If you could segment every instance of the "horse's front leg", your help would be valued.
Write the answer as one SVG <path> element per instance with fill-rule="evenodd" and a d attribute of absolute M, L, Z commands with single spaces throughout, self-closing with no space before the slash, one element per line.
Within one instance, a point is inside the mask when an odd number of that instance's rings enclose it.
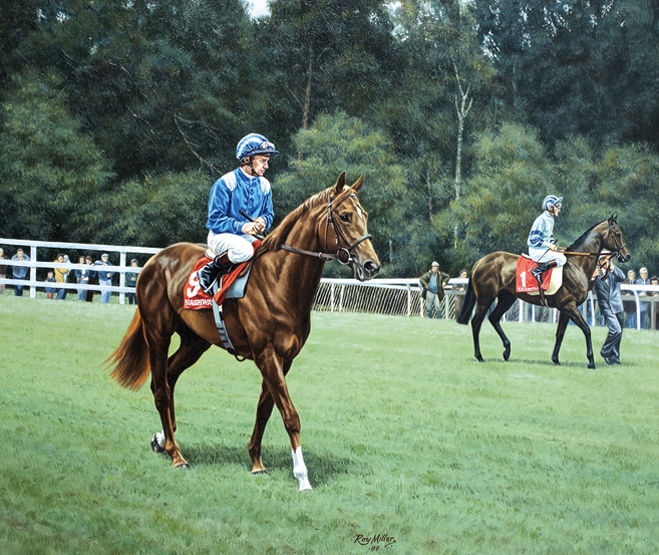
<path fill-rule="evenodd" d="M 308 480 L 307 469 L 303 459 L 300 438 L 300 432 L 301 428 L 299 416 L 290 398 L 285 378 L 285 364 L 282 358 L 276 354 L 273 348 L 269 347 L 255 359 L 262 374 L 265 383 L 275 403 L 281 414 L 284 425 L 289 437 L 292 451 L 294 466 L 294 475 L 299 480 L 299 490 L 311 490 L 312 488 Z M 267 409 L 267 405 L 263 407 L 263 415 Z"/>
<path fill-rule="evenodd" d="M 264 379 L 262 384 L 262 388 L 257 409 L 256 420 L 252 436 L 248 448 L 252 464 L 252 474 L 265 474 L 266 471 L 261 459 L 262 439 L 268 422 L 275 404 L 272 396 Z M 289 361 L 284 364 L 284 376 L 287 374 L 293 361 Z"/>
<path fill-rule="evenodd" d="M 561 310 L 559 312 L 559 319 L 556 334 L 556 340 L 555 345 L 552 356 L 552 360 L 555 365 L 560 365 L 559 358 L 559 353 L 568 323 L 569 323 L 569 315 Z"/>
<path fill-rule="evenodd" d="M 588 368 L 591 369 L 595 369 L 595 365 L 592 345 L 591 332 L 590 328 L 577 308 L 576 303 L 572 302 L 564 306 L 563 309 L 581 330 L 584 334 L 586 340 L 587 352 L 587 357 L 589 361 Z"/>

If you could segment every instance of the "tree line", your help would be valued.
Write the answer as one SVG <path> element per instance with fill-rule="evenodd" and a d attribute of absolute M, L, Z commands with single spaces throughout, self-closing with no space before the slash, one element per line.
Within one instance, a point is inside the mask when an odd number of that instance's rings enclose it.
<path fill-rule="evenodd" d="M 435 259 L 452 275 L 492 250 L 524 251 L 527 233 L 547 193 L 566 197 L 555 231 L 561 245 L 567 246 L 587 229 L 615 212 L 635 261 L 659 273 L 659 94 L 659 4 L 648 0 L 426 0 L 270 0 L 271 15 L 253 21 L 241 0 L 4 0 L 0 10 L 0 235 L 11 238 L 160 246 L 180 241 L 204 242 L 207 195 L 214 180 L 236 167 L 235 144 L 252 130 L 266 135 L 280 151 L 267 176 L 272 183 L 277 222 L 307 197 L 332 184 L 343 170 L 351 180 L 366 175 L 362 195 L 384 276 L 417 276 Z"/>

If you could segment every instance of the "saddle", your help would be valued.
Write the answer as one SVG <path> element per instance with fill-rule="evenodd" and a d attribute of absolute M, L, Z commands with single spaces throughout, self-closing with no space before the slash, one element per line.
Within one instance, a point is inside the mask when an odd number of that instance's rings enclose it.
<path fill-rule="evenodd" d="M 213 309 L 214 305 L 221 306 L 226 298 L 240 298 L 244 297 L 247 280 L 256 256 L 237 266 L 230 272 L 221 277 L 213 287 L 214 291 L 213 297 L 203 291 L 198 281 L 197 272 L 204 266 L 213 260 L 204 254 L 197 262 L 188 278 L 184 293 L 184 301 L 183 308 L 195 310 L 204 309 Z M 255 249 L 260 245 L 260 240 L 254 243 Z"/>
<path fill-rule="evenodd" d="M 533 296 L 540 294 L 538 287 L 536 278 L 530 272 L 539 265 L 524 253 L 518 259 L 516 267 L 516 293 L 525 293 Z M 562 285 L 563 277 L 563 267 L 561 266 L 549 270 L 543 274 L 542 288 L 545 296 L 555 294 Z"/>

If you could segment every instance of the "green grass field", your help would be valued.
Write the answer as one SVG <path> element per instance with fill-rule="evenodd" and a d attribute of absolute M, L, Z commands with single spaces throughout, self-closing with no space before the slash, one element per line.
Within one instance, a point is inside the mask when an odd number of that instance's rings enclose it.
<path fill-rule="evenodd" d="M 191 470 L 173 470 L 168 457 L 151 452 L 148 440 L 161 428 L 148 385 L 136 393 L 120 389 L 99 366 L 122 338 L 133 313 L 132 307 L 12 297 L 5 294 L 0 301 L 0 554 L 360 554 L 376 551 L 391 554 L 656 554 L 659 550 L 659 416 L 658 333 L 624 330 L 621 366 L 608 367 L 598 355 L 596 371 L 588 370 L 582 333 L 572 325 L 567 331 L 560 368 L 550 362 L 555 330 L 553 325 L 504 323 L 512 343 L 511 362 L 501 361 L 502 346 L 489 324 L 483 327 L 482 346 L 487 365 L 473 360 L 470 329 L 450 321 L 354 314 L 314 313 L 312 335 L 288 377 L 290 393 L 302 420 L 302 445 L 314 492 L 298 492 L 287 435 L 276 410 L 265 435 L 263 460 L 270 474 L 252 477 L 246 446 L 251 435 L 261 379 L 252 362 L 239 363 L 215 347 L 181 377 L 177 391 L 178 441 Z M 605 329 L 593 331 L 596 353 L 604 340 Z"/>

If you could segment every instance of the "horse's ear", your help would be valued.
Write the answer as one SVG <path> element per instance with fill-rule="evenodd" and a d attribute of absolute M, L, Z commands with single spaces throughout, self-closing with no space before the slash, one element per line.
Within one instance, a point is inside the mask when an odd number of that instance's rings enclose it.
<path fill-rule="evenodd" d="M 335 186 L 337 195 L 341 193 L 345 185 L 345 179 L 346 175 L 344 170 L 339 177 Z"/>
<path fill-rule="evenodd" d="M 612 224 L 616 224 L 617 222 L 617 220 L 618 214 L 611 214 L 613 215 L 609 218 L 609 222 Z"/>
<path fill-rule="evenodd" d="M 361 188 L 361 187 L 363 183 L 363 179 L 364 175 L 362 174 L 356 182 L 351 187 L 355 194 L 357 194 Z"/>

